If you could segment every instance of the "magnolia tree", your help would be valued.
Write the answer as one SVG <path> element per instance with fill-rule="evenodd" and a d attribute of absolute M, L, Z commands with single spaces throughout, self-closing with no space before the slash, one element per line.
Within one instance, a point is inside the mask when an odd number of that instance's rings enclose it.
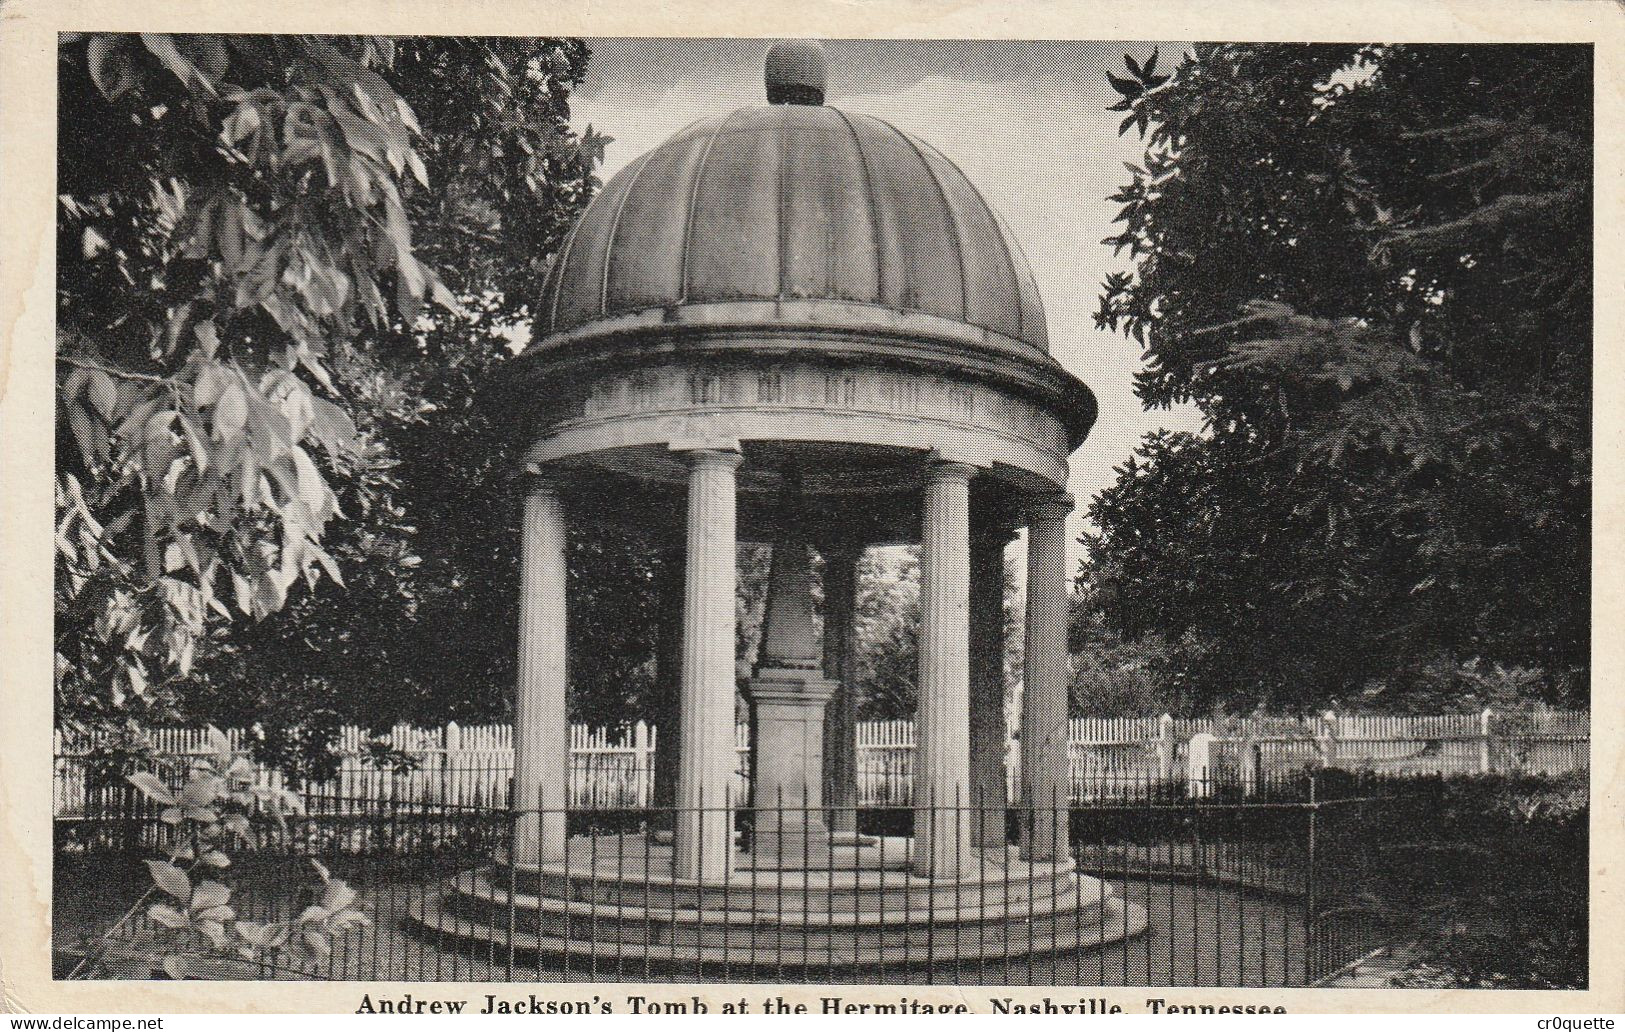
<path fill-rule="evenodd" d="M 1124 131 L 1143 135 L 1146 154 L 1117 195 L 1121 231 L 1106 239 L 1127 261 L 1103 283 L 1097 325 L 1127 333 L 1147 358 L 1135 388 L 1147 408 L 1192 403 L 1205 417 L 1202 433 L 1153 433 L 1091 505 L 1085 607 L 1112 636 L 1159 643 L 1159 666 L 1190 705 L 1312 707 L 1333 701 L 1402 707 L 1438 667 L 1540 670 L 1534 694 L 1582 705 L 1589 691 L 1592 63 L 1587 47 L 1525 46 L 1199 44 L 1160 72 L 1156 55 L 1113 76 Z"/>
<path fill-rule="evenodd" d="M 447 339 L 502 351 L 499 321 L 523 325 L 522 292 L 538 285 L 565 225 L 598 184 L 591 174 L 607 138 L 569 131 L 563 98 L 585 69 L 586 48 L 568 41 L 65 34 L 60 41 L 58 388 L 56 649 L 58 717 L 68 723 L 178 716 L 193 666 L 230 643 L 232 622 L 267 620 L 305 589 L 384 561 L 397 574 L 415 564 L 395 499 L 391 428 L 426 410 L 415 372 L 428 358 L 447 366 Z M 334 523 L 360 520 L 365 533 L 338 538 L 352 561 L 342 565 L 334 546 Z M 449 287 L 424 258 L 460 274 Z"/>

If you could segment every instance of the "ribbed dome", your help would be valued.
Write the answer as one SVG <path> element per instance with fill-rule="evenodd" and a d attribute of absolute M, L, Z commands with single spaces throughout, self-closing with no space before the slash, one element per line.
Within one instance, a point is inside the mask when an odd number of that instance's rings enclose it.
<path fill-rule="evenodd" d="M 820 328 L 861 330 L 865 312 L 921 313 L 1048 351 L 1044 312 L 1030 269 L 1008 228 L 959 169 L 933 148 L 879 119 L 820 106 L 783 104 L 748 108 L 691 125 L 614 176 L 588 208 L 563 248 L 539 306 L 538 335 L 545 338 L 582 329 L 595 321 L 640 312 L 737 301 L 825 300 L 843 302 L 810 317 Z"/>

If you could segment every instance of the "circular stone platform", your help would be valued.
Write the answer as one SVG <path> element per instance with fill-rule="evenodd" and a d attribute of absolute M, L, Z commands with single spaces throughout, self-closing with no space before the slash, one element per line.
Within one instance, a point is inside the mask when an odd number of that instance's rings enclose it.
<path fill-rule="evenodd" d="M 411 907 L 412 922 L 439 937 L 506 950 L 506 942 L 521 954 L 687 968 L 778 969 L 803 961 L 816 967 L 938 964 L 1044 954 L 1092 947 L 1137 935 L 1147 927 L 1145 908 L 1120 900 L 1105 882 L 1077 873 L 1070 862 L 1028 862 L 1014 850 L 978 850 L 962 877 L 953 880 L 920 878 L 909 871 L 910 839 L 867 838 L 857 845 L 836 843 L 830 862 L 820 869 L 755 866 L 750 853 L 736 853 L 736 870 L 726 880 L 674 878 L 672 849 L 638 834 L 572 837 L 566 862 L 510 869 L 505 861 L 455 877 L 438 897 Z"/>

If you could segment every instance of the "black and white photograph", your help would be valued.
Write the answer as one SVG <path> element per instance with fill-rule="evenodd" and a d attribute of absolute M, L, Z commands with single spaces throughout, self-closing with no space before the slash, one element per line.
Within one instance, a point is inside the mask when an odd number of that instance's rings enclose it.
<path fill-rule="evenodd" d="M 345 983 L 351 1012 L 513 1013 L 691 1013 L 696 1006 L 769 1014 L 774 985 L 827 1014 L 1271 1012 L 1296 989 L 1375 990 L 1493 990 L 1510 1010 L 1523 990 L 1620 989 L 1594 961 L 1592 809 L 1595 48 L 1588 42 L 1251 41 L 1078 38 L 442 34 L 420 17 L 421 33 L 55 31 L 54 243 L 54 406 L 35 401 L 55 504 L 51 528 L 5 549 L 51 555 L 51 741 L 28 754 L 50 855 L 30 889 L 48 909 L 48 983 Z M 18 667 L 4 694 L 45 695 Z"/>

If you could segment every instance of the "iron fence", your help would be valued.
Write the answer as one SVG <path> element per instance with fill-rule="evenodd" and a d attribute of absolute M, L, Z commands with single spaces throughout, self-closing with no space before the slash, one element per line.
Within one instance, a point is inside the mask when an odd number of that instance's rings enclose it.
<path fill-rule="evenodd" d="M 1103 801 L 1071 807 L 1070 837 L 1045 843 L 1042 811 L 959 800 L 933 808 L 864 807 L 853 833 L 829 832 L 826 812 L 781 804 L 693 808 L 581 807 L 563 813 L 567 855 L 531 865 L 511 861 L 527 821 L 550 816 L 534 809 L 311 793 L 301 815 L 253 824 L 253 837 L 229 866 L 208 875 L 228 887 L 235 918 L 261 924 L 295 920 L 322 900 L 313 862 L 354 888 L 370 925 L 333 938 L 320 953 L 252 949 L 231 959 L 194 960 L 187 972 L 234 978 L 571 982 L 629 980 L 1091 985 L 1290 986 L 1314 984 L 1398 934 L 1367 900 L 1371 844 L 1381 838 L 1384 798 L 1355 783 L 1332 799 L 1309 776 L 1199 785 L 1129 778 Z M 61 838 L 57 859 L 57 944 L 77 977 L 129 977 L 158 972 L 186 935 L 154 920 L 149 899 L 116 887 L 149 883 L 142 861 L 175 833 L 175 825 L 135 809 Z M 736 827 L 730 869 L 683 878 L 674 864 L 669 830 L 683 820 L 728 815 Z M 921 871 L 910 839 L 916 829 L 950 828 L 966 848 L 955 869 Z"/>

